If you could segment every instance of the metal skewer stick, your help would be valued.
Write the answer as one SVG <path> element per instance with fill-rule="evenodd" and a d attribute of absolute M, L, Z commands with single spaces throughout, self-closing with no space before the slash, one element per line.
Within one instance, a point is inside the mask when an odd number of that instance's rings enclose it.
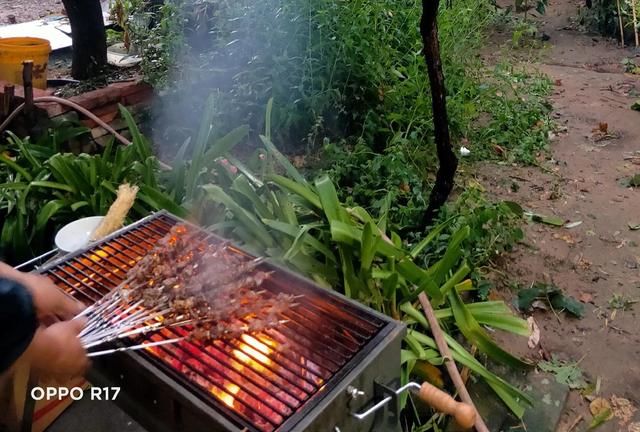
<path fill-rule="evenodd" d="M 112 291 L 99 300 L 93 304 L 89 306 L 72 318 L 75 319 L 87 315 L 93 315 L 101 313 L 104 309 L 109 306 L 113 300 L 111 299 L 112 295 L 111 296 Z M 119 298 L 119 294 L 115 297 Z M 110 299 L 112 301 L 106 301 Z"/>
<path fill-rule="evenodd" d="M 170 309 L 166 309 L 158 312 L 145 315 L 127 323 L 114 328 L 109 328 L 97 333 L 92 334 L 82 339 L 83 344 L 86 348 L 110 341 L 121 337 L 122 334 L 126 332 L 131 332 L 136 327 L 147 322 L 152 321 L 170 312 Z M 162 321 L 142 327 L 153 327 L 157 328 L 163 326 L 167 326 Z"/>
<path fill-rule="evenodd" d="M 96 346 L 118 339 L 120 339 L 140 334 L 144 334 L 152 331 L 156 331 L 170 326 L 161 323 L 157 323 L 142 327 L 122 333 L 118 333 L 107 336 L 95 341 L 91 342 L 87 344 L 83 343 L 85 349 L 89 349 Z"/>
<path fill-rule="evenodd" d="M 81 317 L 86 315 L 90 313 L 94 310 L 95 306 L 95 304 L 93 305 L 91 305 L 86 308 L 73 317 L 72 320 L 74 320 Z"/>
<path fill-rule="evenodd" d="M 131 351 L 162 345 L 175 343 L 185 339 L 185 337 L 171 339 L 155 342 L 144 344 L 135 345 L 127 347 L 124 347 L 106 350 L 101 351 L 91 352 L 86 355 L 89 357 L 95 357 L 99 356 L 106 355 L 118 352 Z"/>
<path fill-rule="evenodd" d="M 80 339 L 84 337 L 110 327 L 114 327 L 118 325 L 119 321 L 118 318 L 114 322 L 114 318 L 127 317 L 127 316 L 117 312 L 108 316 L 100 315 L 94 315 L 95 319 L 89 322 L 88 324 L 79 335 Z M 130 307 L 127 311 L 131 309 Z"/>
<path fill-rule="evenodd" d="M 89 323 L 96 320 L 101 318 L 107 311 L 118 305 L 120 301 L 119 297 L 116 297 L 107 302 L 104 303 L 96 307 L 94 305 L 94 310 L 90 311 L 89 316 Z"/>
<path fill-rule="evenodd" d="M 100 335 L 115 332 L 117 332 L 134 327 L 148 320 L 151 313 L 143 310 L 132 315 L 125 320 L 122 320 L 115 323 L 110 321 L 104 321 L 90 332 L 82 336 L 82 340 L 85 341 L 101 337 Z"/>
<path fill-rule="evenodd" d="M 105 316 L 104 313 L 99 315 L 97 314 L 92 316 L 85 328 L 80 332 L 79 337 L 81 338 L 86 335 L 99 329 L 113 324 L 109 318 L 112 317 L 119 317 L 123 315 L 123 313 L 116 312 L 111 315 Z M 124 315 L 133 308 L 141 305 L 143 301 L 141 299 L 139 302 L 131 306 L 124 312 Z M 104 310 L 105 313 L 114 306 L 118 307 L 119 302 L 112 304 Z"/>

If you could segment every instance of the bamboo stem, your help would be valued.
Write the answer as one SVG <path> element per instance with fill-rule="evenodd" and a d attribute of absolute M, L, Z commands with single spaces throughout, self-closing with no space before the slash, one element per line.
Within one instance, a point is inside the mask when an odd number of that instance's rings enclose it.
<path fill-rule="evenodd" d="M 618 14 L 620 31 L 621 41 L 621 46 L 623 47 L 625 46 L 624 41 L 624 31 L 622 17 L 620 4 L 620 0 L 616 0 Z"/>
<path fill-rule="evenodd" d="M 637 22 L 636 7 L 635 0 L 630 0 L 631 2 L 632 14 L 634 30 L 635 41 L 635 45 L 637 48 L 640 44 L 639 42 L 638 27 Z"/>
<path fill-rule="evenodd" d="M 450 350 L 444 338 L 444 335 L 441 329 L 430 302 L 426 294 L 423 291 L 418 297 L 423 309 L 425 315 L 427 319 L 438 348 L 444 360 L 447 370 L 462 401 L 472 406 L 476 413 L 475 422 L 475 429 L 479 432 L 490 432 L 482 419 L 465 386 L 455 363 Z"/>

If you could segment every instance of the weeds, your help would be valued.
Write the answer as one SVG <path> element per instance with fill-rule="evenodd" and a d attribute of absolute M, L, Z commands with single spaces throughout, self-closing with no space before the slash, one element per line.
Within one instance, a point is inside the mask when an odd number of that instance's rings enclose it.
<path fill-rule="evenodd" d="M 563 361 L 554 356 L 553 355 L 550 361 L 543 361 L 538 363 L 538 366 L 542 371 L 552 373 L 558 383 L 567 385 L 572 389 L 582 389 L 587 387 L 587 383 L 584 378 L 582 370 L 579 366 L 579 362 L 569 362 Z"/>
<path fill-rule="evenodd" d="M 632 309 L 634 304 L 639 302 L 640 300 L 634 299 L 629 298 L 623 294 L 619 294 L 615 293 L 609 301 L 608 300 L 609 309 L 619 310 L 623 311 L 627 311 Z"/>

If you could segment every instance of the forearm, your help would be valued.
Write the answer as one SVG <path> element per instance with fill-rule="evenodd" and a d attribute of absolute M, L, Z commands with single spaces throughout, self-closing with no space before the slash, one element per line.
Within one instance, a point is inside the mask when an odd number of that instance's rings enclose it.
<path fill-rule="evenodd" d="M 20 273 L 20 272 L 7 264 L 1 261 L 0 262 L 0 278 L 4 278 L 13 279 L 16 275 Z"/>

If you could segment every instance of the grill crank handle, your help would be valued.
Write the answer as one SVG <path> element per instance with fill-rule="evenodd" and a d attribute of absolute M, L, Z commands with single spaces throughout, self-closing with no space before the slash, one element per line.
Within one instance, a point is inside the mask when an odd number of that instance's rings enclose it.
<path fill-rule="evenodd" d="M 474 425 L 476 416 L 475 409 L 471 406 L 462 402 L 458 402 L 448 394 L 427 382 L 420 384 L 412 382 L 396 390 L 394 394 L 399 395 L 410 389 L 416 390 L 418 396 L 422 401 L 440 412 L 453 416 L 459 426 L 465 429 L 469 429 Z M 360 421 L 382 408 L 393 399 L 392 396 L 388 396 L 364 412 L 358 413 L 354 413 L 351 415 Z"/>

